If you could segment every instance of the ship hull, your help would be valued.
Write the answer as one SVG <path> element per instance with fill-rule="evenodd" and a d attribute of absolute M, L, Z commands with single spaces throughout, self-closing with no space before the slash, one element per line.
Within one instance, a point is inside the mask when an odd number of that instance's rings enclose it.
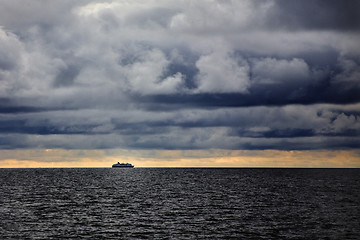
<path fill-rule="evenodd" d="M 117 165 L 114 166 L 113 164 L 112 168 L 134 168 L 134 166 L 115 166 Z"/>

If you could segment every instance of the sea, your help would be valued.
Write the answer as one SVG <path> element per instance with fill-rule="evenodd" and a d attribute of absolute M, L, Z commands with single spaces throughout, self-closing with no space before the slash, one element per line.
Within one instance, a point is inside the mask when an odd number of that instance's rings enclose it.
<path fill-rule="evenodd" d="M 92 168 L 54 168 L 52 169 L 0 169 L 0 239 L 360 239 L 360 169 L 238 168 L 136 168 L 132 169 Z"/>

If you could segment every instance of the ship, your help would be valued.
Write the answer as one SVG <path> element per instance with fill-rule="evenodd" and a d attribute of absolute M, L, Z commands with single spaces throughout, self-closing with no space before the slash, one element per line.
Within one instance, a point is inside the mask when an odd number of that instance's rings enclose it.
<path fill-rule="evenodd" d="M 118 162 L 118 163 L 112 165 L 112 168 L 134 168 L 134 166 L 132 164 L 128 163 L 122 163 Z"/>

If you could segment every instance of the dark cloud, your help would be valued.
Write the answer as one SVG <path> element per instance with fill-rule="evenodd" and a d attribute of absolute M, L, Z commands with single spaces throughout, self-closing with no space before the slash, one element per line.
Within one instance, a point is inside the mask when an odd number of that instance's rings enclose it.
<path fill-rule="evenodd" d="M 311 137 L 316 136 L 316 134 L 313 129 L 272 129 L 272 130 L 261 132 L 241 131 L 239 131 L 239 136 L 252 137 L 277 138 L 285 138 L 304 137 Z"/>
<path fill-rule="evenodd" d="M 213 4 L 199 0 L 195 2 L 179 1 L 110 2 L 64 1 L 44 4 L 40 1 L 25 5 L 20 1 L 2 1 L 0 11 L 0 118 L 0 148 L 63 148 L 68 149 L 127 148 L 156 149 L 300 149 L 336 149 L 359 148 L 360 128 L 360 92 L 359 3 L 355 1 L 217 1 Z"/>
<path fill-rule="evenodd" d="M 4 133 L 6 134 L 11 133 L 34 134 L 44 135 L 59 134 L 92 134 L 91 130 L 98 126 L 90 125 L 86 125 L 82 124 L 66 126 L 56 125 L 49 123 L 47 120 L 34 123 L 29 123 L 29 120 L 0 120 L 0 133 Z"/>
<path fill-rule="evenodd" d="M 340 1 L 334 0 L 321 0 L 307 1 L 280 0 L 274 1 L 275 5 L 269 10 L 267 21 L 267 26 L 271 28 L 283 28 L 289 30 L 339 30 L 343 31 L 352 30 L 358 31 L 360 28 L 360 17 L 359 13 L 360 5 L 359 1 L 355 0 Z"/>
<path fill-rule="evenodd" d="M 74 80 L 78 75 L 80 71 L 80 68 L 74 65 L 72 65 L 65 67 L 66 68 L 60 70 L 60 71 L 55 78 L 54 86 L 56 87 L 69 86 L 73 84 L 74 82 Z"/>
<path fill-rule="evenodd" d="M 0 106 L 0 113 L 17 113 L 32 112 L 36 112 L 47 111 L 47 109 L 39 108 L 35 107 L 23 106 Z"/>
<path fill-rule="evenodd" d="M 12 62 L 8 61 L 5 60 L 7 59 L 0 59 L 0 69 L 2 70 L 9 71 L 7 70 L 12 70 L 15 66 L 16 65 Z"/>
<path fill-rule="evenodd" d="M 356 88 L 352 89 L 340 89 L 335 86 L 328 87 L 327 82 L 321 82 L 316 86 L 304 86 L 294 89 L 278 84 L 270 88 L 268 85 L 259 85 L 250 90 L 250 94 L 227 93 L 186 95 L 182 94 L 178 95 L 156 95 L 142 98 L 145 103 L 141 105 L 148 109 L 155 110 L 165 110 L 170 108 L 174 109 L 179 108 L 208 107 L 239 107 L 262 106 L 280 106 L 290 104 L 303 104 L 307 105 L 319 103 L 344 104 L 350 104 L 359 102 L 360 98 L 360 89 Z"/>

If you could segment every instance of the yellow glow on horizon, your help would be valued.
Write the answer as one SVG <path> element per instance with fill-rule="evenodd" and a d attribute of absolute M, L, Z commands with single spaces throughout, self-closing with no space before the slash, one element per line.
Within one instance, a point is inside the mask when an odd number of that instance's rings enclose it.
<path fill-rule="evenodd" d="M 0 168 L 102 168 L 111 167 L 112 164 L 118 162 L 129 162 L 135 165 L 135 167 L 300 167 L 311 168 L 315 167 L 326 168 L 360 168 L 360 156 L 359 152 L 355 150 L 327 151 L 307 151 L 251 150 L 165 150 L 76 150 L 50 149 L 30 149 L 28 150 L 0 150 Z"/>

